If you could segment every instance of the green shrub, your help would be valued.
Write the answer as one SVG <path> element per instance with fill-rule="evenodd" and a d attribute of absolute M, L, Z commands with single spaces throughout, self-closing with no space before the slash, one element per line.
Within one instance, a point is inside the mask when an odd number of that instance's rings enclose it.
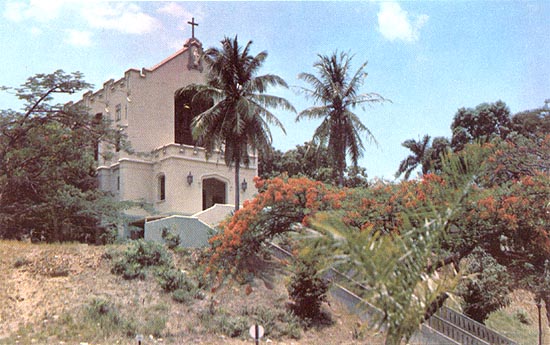
<path fill-rule="evenodd" d="M 180 236 L 171 232 L 166 228 L 162 228 L 162 237 L 165 241 L 166 244 L 169 249 L 174 249 L 178 247 L 181 243 L 181 239 Z"/>
<path fill-rule="evenodd" d="M 249 320 L 248 326 L 255 324 L 261 324 L 265 330 L 265 336 L 269 336 L 274 338 L 289 337 L 296 339 L 300 339 L 302 330 L 301 321 L 297 316 L 287 310 L 283 307 L 279 308 L 274 308 L 261 305 L 248 307 L 243 308 L 240 314 Z"/>
<path fill-rule="evenodd" d="M 290 299 L 294 302 L 293 310 L 296 315 L 303 319 L 314 319 L 320 315 L 320 310 L 322 302 L 326 301 L 326 295 L 329 285 L 318 273 L 316 266 L 316 260 L 302 258 L 295 261 L 294 266 L 294 272 L 287 288 Z"/>
<path fill-rule="evenodd" d="M 172 268 L 162 268 L 157 271 L 158 280 L 161 287 L 165 292 L 172 292 L 179 289 L 185 290 L 191 292 L 197 289 L 196 284 L 192 281 L 189 278 L 185 273 L 179 270 Z"/>
<path fill-rule="evenodd" d="M 131 245 L 123 252 L 121 256 L 115 259 L 111 272 L 114 274 L 120 275 L 126 279 L 133 279 L 138 278 L 143 279 L 145 276 L 145 269 L 152 266 L 161 266 L 172 267 L 172 263 L 171 256 L 162 245 L 154 242 L 149 242 L 142 240 L 138 240 L 131 243 Z"/>
<path fill-rule="evenodd" d="M 519 309 L 514 312 L 513 317 L 521 323 L 526 325 L 530 325 L 531 323 L 531 322 L 527 313 L 524 309 Z"/>
<path fill-rule="evenodd" d="M 115 261 L 111 270 L 113 274 L 121 275 L 125 279 L 129 280 L 138 278 L 143 280 L 145 277 L 145 273 L 142 266 L 138 263 L 132 262 L 128 262 L 126 258 L 120 258 Z"/>
<path fill-rule="evenodd" d="M 505 306 L 509 303 L 509 299 L 508 295 L 511 291 L 508 284 L 510 279 L 505 267 L 501 265 L 491 256 L 481 249 L 477 248 L 467 258 L 466 272 L 469 274 L 475 274 L 472 279 L 467 280 L 458 287 L 458 295 L 462 297 L 464 302 L 463 310 L 465 315 L 479 322 L 484 323 L 489 314 Z"/>
<path fill-rule="evenodd" d="M 191 292 L 185 289 L 178 289 L 173 291 L 172 295 L 172 299 L 177 302 L 181 303 L 186 304 L 190 303 L 195 297 L 195 295 Z"/>
<path fill-rule="evenodd" d="M 151 242 L 143 240 L 138 240 L 133 242 L 133 246 L 130 246 L 127 250 L 124 255 L 128 260 L 130 262 L 135 262 L 139 263 L 142 267 L 157 266 L 172 266 L 172 261 L 170 255 L 166 250 L 163 245 L 155 242 Z"/>
<path fill-rule="evenodd" d="M 118 310 L 110 301 L 100 298 L 93 298 L 90 302 L 87 308 L 86 306 L 84 319 L 98 326 L 101 330 L 103 334 L 108 335 L 112 334 L 124 327 L 124 321 Z"/>
<path fill-rule="evenodd" d="M 248 319 L 243 317 L 237 316 L 232 316 L 228 314 L 221 314 L 217 316 L 217 322 L 219 329 L 221 333 L 233 338 L 242 336 L 247 334 L 247 331 L 249 327 L 249 323 Z"/>

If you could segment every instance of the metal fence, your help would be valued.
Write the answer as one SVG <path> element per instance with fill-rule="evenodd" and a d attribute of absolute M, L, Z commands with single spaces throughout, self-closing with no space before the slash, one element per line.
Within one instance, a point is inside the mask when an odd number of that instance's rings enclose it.
<path fill-rule="evenodd" d="M 490 344 L 499 345 L 517 345 L 516 342 L 488 328 L 484 325 L 448 307 L 443 306 L 438 310 L 437 315 L 440 318 L 448 322 L 485 341 Z"/>

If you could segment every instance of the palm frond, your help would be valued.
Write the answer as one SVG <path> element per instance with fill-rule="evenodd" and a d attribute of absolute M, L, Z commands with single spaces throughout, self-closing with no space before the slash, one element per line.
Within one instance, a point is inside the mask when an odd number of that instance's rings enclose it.
<path fill-rule="evenodd" d="M 362 110 L 365 110 L 363 104 L 370 104 L 368 105 L 375 103 L 391 102 L 391 100 L 387 99 L 380 95 L 376 93 L 366 93 L 357 95 L 353 98 L 348 98 L 346 102 L 346 106 L 350 106 L 354 108 L 359 105 L 359 107 L 360 105 Z"/>
<path fill-rule="evenodd" d="M 255 101 L 257 103 L 262 105 L 262 107 L 266 107 L 284 110 L 296 113 L 296 109 L 294 107 L 289 101 L 284 98 L 272 95 L 261 94 L 250 95 L 250 99 Z"/>
<path fill-rule="evenodd" d="M 271 112 L 263 105 L 261 104 L 267 104 L 263 102 L 259 103 L 251 99 L 251 103 L 255 105 L 255 112 L 261 116 L 258 117 L 258 121 L 264 121 L 264 117 L 265 118 L 265 122 L 271 125 L 276 125 L 274 126 L 279 127 L 286 135 L 286 131 L 282 122 Z"/>
<path fill-rule="evenodd" d="M 311 107 L 304 110 L 299 113 L 296 118 L 296 122 L 298 122 L 303 119 L 305 118 L 309 118 L 313 119 L 326 117 L 330 112 L 329 108 L 325 106 L 317 106 L 315 107 Z"/>
<path fill-rule="evenodd" d="M 288 88 L 288 86 L 284 79 L 276 75 L 270 74 L 254 77 L 250 82 L 249 92 L 257 92 L 261 93 L 265 92 L 267 88 L 271 86 Z"/>
<path fill-rule="evenodd" d="M 367 78 L 368 74 L 364 70 L 369 62 L 365 61 L 357 70 L 354 75 L 351 79 L 344 94 L 346 97 L 355 98 L 358 88 L 364 84 L 364 80 Z"/>

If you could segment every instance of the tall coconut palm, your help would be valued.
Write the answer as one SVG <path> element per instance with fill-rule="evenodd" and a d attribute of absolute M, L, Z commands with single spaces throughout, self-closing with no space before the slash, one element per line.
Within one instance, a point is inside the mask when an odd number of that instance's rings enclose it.
<path fill-rule="evenodd" d="M 422 166 L 422 173 L 425 174 L 428 172 L 428 165 L 423 163 L 427 157 L 428 152 L 430 147 L 430 141 L 431 137 L 429 135 L 425 135 L 422 139 L 417 141 L 413 139 L 405 140 L 401 145 L 411 151 L 411 154 L 401 162 L 397 172 L 396 171 L 395 177 L 397 178 L 404 173 L 404 178 L 405 180 L 409 179 L 410 175 L 418 166 Z"/>
<path fill-rule="evenodd" d="M 268 108 L 277 108 L 295 112 L 294 107 L 285 99 L 264 93 L 269 86 L 277 86 L 288 87 L 286 83 L 281 77 L 271 74 L 257 75 L 267 56 L 267 52 L 262 52 L 254 56 L 250 55 L 251 40 L 243 47 L 239 46 L 237 38 L 231 39 L 226 37 L 221 42 L 222 48 L 211 48 L 205 51 L 203 57 L 208 70 L 206 85 L 192 85 L 182 90 L 191 89 L 198 91 L 192 101 L 212 100 L 213 104 L 210 108 L 196 116 L 192 121 L 193 137 L 197 139 L 199 144 L 209 153 L 223 149 L 225 162 L 229 166 L 233 165 L 235 170 L 235 210 L 239 209 L 240 200 L 239 183 L 239 173 L 241 164 L 248 165 L 250 161 L 249 152 L 260 152 L 271 149 L 272 138 L 269 125 L 274 125 L 284 130 L 283 125 Z"/>
<path fill-rule="evenodd" d="M 306 109 L 298 114 L 296 121 L 300 121 L 304 118 L 322 119 L 321 123 L 314 133 L 313 139 L 318 145 L 327 146 L 333 170 L 336 172 L 338 185 L 343 186 L 347 155 L 349 154 L 353 166 L 357 166 L 358 159 L 362 156 L 364 149 L 361 135 L 365 132 L 367 139 L 377 142 L 369 129 L 362 123 L 360 118 L 352 110 L 359 106 L 363 111 L 366 104 L 387 101 L 377 93 L 359 93 L 359 89 L 363 84 L 367 75 L 365 71 L 367 62 L 363 63 L 355 73 L 351 75 L 350 64 L 353 57 L 345 53 L 334 52 L 331 56 L 318 55 L 319 60 L 313 64 L 317 74 L 301 73 L 298 77 L 310 85 L 312 89 L 304 88 L 298 88 L 302 93 L 313 100 L 316 105 Z"/>

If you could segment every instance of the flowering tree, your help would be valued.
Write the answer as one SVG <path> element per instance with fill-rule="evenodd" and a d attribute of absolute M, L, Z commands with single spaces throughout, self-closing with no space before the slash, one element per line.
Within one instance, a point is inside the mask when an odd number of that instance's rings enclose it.
<path fill-rule="evenodd" d="M 257 258 L 262 252 L 264 243 L 279 235 L 291 230 L 291 225 L 295 223 L 302 223 L 307 224 L 310 217 L 318 211 L 337 208 L 341 208 L 341 201 L 345 195 L 345 191 L 335 189 L 318 181 L 313 181 L 306 178 L 285 178 L 280 177 L 268 180 L 255 179 L 256 186 L 261 192 L 252 200 L 245 201 L 242 208 L 235 213 L 233 217 L 220 225 L 221 230 L 219 234 L 210 239 L 213 252 L 209 264 L 209 270 L 221 273 L 234 273 L 251 270 L 250 260 Z"/>
<path fill-rule="evenodd" d="M 441 174 L 426 174 L 419 180 L 390 183 L 380 181 L 367 188 L 337 188 L 304 178 L 276 178 L 269 180 L 255 180 L 260 193 L 223 225 L 219 234 L 212 239 L 213 251 L 210 262 L 210 270 L 220 273 L 233 273 L 252 269 L 251 261 L 264 251 L 264 243 L 291 230 L 293 224 L 298 223 L 323 229 L 318 217 L 328 213 L 328 226 L 346 234 L 333 237 L 339 241 L 344 239 L 350 248 L 357 246 L 357 255 L 352 262 L 365 264 L 354 268 L 354 272 L 364 272 L 363 279 L 376 288 L 395 289 L 394 299 L 387 299 L 383 296 L 373 297 L 383 310 L 391 311 L 390 303 L 410 303 L 408 299 L 398 299 L 395 291 L 422 292 L 422 305 L 409 310 L 416 316 L 405 319 L 398 306 L 391 318 L 388 314 L 385 321 L 395 322 L 392 340 L 407 338 L 412 328 L 401 329 L 399 324 L 410 325 L 433 314 L 442 304 L 456 281 L 452 269 L 459 269 L 459 262 L 478 248 L 490 255 L 500 265 L 505 267 L 511 279 L 507 283 L 511 287 L 521 286 L 530 289 L 550 306 L 548 288 L 541 282 L 546 258 L 550 257 L 550 199 L 550 180 L 547 172 L 530 163 L 527 158 L 538 164 L 544 157 L 544 141 L 538 141 L 531 149 L 535 153 L 521 161 L 530 171 L 508 181 L 496 176 L 507 176 L 514 161 L 521 158 L 522 146 L 504 142 L 465 145 L 464 150 L 442 157 Z M 406 285 L 399 286 L 390 273 L 380 275 L 382 267 L 391 268 L 411 277 L 398 282 Z M 446 273 L 445 278 L 432 289 L 424 284 L 434 277 Z M 324 257 L 337 253 L 344 247 L 325 246 Z M 379 267 L 372 260 L 380 254 Z M 404 255 L 404 260 L 394 260 Z"/>

